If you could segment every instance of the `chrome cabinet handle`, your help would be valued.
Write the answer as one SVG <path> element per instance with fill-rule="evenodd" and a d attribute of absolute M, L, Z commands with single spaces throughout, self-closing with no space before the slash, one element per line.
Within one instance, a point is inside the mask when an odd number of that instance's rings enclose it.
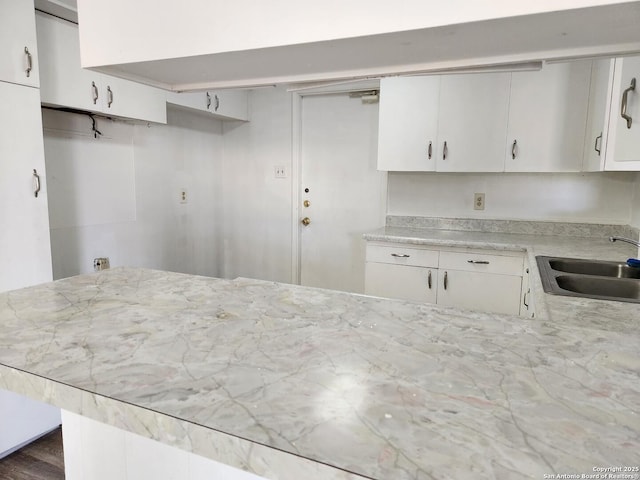
<path fill-rule="evenodd" d="M 513 142 L 511 151 L 512 159 L 514 159 L 516 158 L 516 154 L 517 140 L 514 140 Z"/>
<path fill-rule="evenodd" d="M 26 61 L 26 67 L 25 71 L 26 73 L 26 77 L 30 77 L 30 74 L 32 70 L 33 65 L 32 60 L 32 56 L 29 51 L 27 47 L 25 45 L 24 50 Z"/>
<path fill-rule="evenodd" d="M 92 97 L 94 106 L 96 104 L 99 97 L 99 94 L 97 86 L 96 86 L 95 82 L 92 82 Z"/>
<path fill-rule="evenodd" d="M 428 145 L 428 159 L 431 159 L 432 157 L 432 141 L 430 141 Z"/>
<path fill-rule="evenodd" d="M 530 289 L 528 289 L 523 298 L 523 303 L 526 309 L 528 310 L 529 308 L 528 300 L 528 296 L 530 293 Z"/>
<path fill-rule="evenodd" d="M 467 263 L 474 264 L 483 265 L 487 265 L 491 263 L 489 261 L 477 260 L 467 260 Z"/>
<path fill-rule="evenodd" d="M 36 169 L 33 169 L 33 185 L 34 195 L 37 199 L 39 193 L 41 189 L 40 178 L 38 174 Z"/>
<path fill-rule="evenodd" d="M 113 102 L 113 93 L 110 87 L 111 86 L 107 86 L 107 100 L 108 108 L 110 108 Z"/>
<path fill-rule="evenodd" d="M 627 124 L 627 128 L 630 129 L 632 124 L 632 116 L 627 115 L 628 93 L 631 91 L 635 91 L 636 82 L 636 78 L 632 78 L 630 86 L 624 90 L 622 98 L 621 109 L 621 117 L 626 120 Z"/>
<path fill-rule="evenodd" d="M 411 255 L 405 254 L 403 254 L 391 253 L 391 256 L 398 258 L 409 258 L 410 256 Z"/>
<path fill-rule="evenodd" d="M 446 160 L 448 154 L 448 150 L 447 141 L 445 141 L 443 147 L 443 160 Z"/>
<path fill-rule="evenodd" d="M 444 289 L 445 290 L 447 290 L 448 284 L 448 272 L 446 271 L 445 270 L 443 283 Z"/>
<path fill-rule="evenodd" d="M 220 101 L 218 95 L 214 95 L 215 102 L 214 111 L 218 111 L 220 105 Z"/>
<path fill-rule="evenodd" d="M 430 269 L 428 272 L 428 278 L 427 276 L 428 284 L 428 289 L 431 290 L 432 288 L 432 273 Z"/>
<path fill-rule="evenodd" d="M 207 110 L 209 110 L 211 105 L 211 97 L 208 91 L 206 94 L 207 99 L 207 103 L 206 106 Z"/>
<path fill-rule="evenodd" d="M 596 137 L 594 146 L 594 150 L 598 153 L 599 157 L 601 154 L 601 144 L 600 144 L 600 148 L 598 145 L 598 141 L 600 138 L 600 142 L 601 142 L 602 138 L 602 132 L 600 135 Z"/>

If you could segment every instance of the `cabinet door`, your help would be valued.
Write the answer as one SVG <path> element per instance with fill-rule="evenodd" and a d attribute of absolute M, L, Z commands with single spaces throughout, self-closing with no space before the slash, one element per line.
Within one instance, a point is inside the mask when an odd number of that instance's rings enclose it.
<path fill-rule="evenodd" d="M 414 77 L 399 77 L 382 79 L 380 85 L 378 149 L 378 170 L 399 171 L 435 171 L 437 151 L 438 107 L 440 84 L 440 76 L 416 76 Z"/>
<path fill-rule="evenodd" d="M 101 82 L 103 89 L 101 93 L 104 113 L 122 117 L 160 123 L 166 123 L 166 91 L 138 83 L 114 77 L 103 75 Z"/>
<path fill-rule="evenodd" d="M 640 170 L 640 56 L 632 57 L 617 58 L 615 61 L 609 125 L 609 137 L 607 141 L 606 159 L 605 168 L 609 170 L 631 170 L 636 171 Z M 627 116 L 631 117 L 631 123 L 622 117 L 624 103 Z M 631 89 L 632 82 L 635 78 L 635 89 Z"/>
<path fill-rule="evenodd" d="M 207 95 L 208 92 L 187 92 L 183 93 L 175 92 L 167 92 L 167 103 L 170 104 L 195 110 L 206 112 L 212 101 L 210 95 Z"/>
<path fill-rule="evenodd" d="M 438 281 L 437 276 L 438 270 L 422 267 L 409 266 L 367 262 L 365 269 L 365 294 L 369 295 L 432 303 L 436 303 L 436 296 Z"/>
<path fill-rule="evenodd" d="M 161 123 L 166 123 L 166 93 L 162 90 L 137 83 L 105 75 L 81 68 L 78 29 L 77 25 L 50 15 L 37 13 L 36 22 L 41 60 L 41 73 L 42 77 L 41 94 L 42 104 L 72 108 L 123 117 Z"/>
<path fill-rule="evenodd" d="M 439 109 L 437 170 L 453 172 L 498 172 L 504 170 L 504 161 L 508 114 L 509 92 L 511 73 L 496 73 L 494 74 L 448 75 L 442 77 Z"/>
<path fill-rule="evenodd" d="M 582 163 L 591 71 L 591 61 L 576 61 L 572 62 L 545 65 L 541 71 L 525 72 L 514 72 L 512 76 L 507 139 L 508 143 L 507 154 L 505 161 L 505 171 L 514 172 L 572 172 L 581 170 Z"/>
<path fill-rule="evenodd" d="M 80 52 L 77 26 L 65 20 L 45 14 L 36 13 L 36 21 L 40 59 L 40 66 L 42 79 L 41 90 L 41 100 L 43 104 L 73 108 L 90 111 L 102 111 L 102 103 L 104 99 L 104 90 L 101 83 L 103 75 L 90 70 L 82 69 L 80 65 Z"/>
<path fill-rule="evenodd" d="M 229 91 L 209 92 L 189 92 L 185 93 L 171 92 L 167 92 L 167 103 L 191 109 L 209 113 L 222 120 L 237 120 L 248 121 L 248 91 L 230 90 Z"/>
<path fill-rule="evenodd" d="M 248 121 L 248 94 L 246 90 L 225 90 L 223 91 L 213 91 L 207 92 L 208 95 L 207 100 L 208 110 L 213 114 L 224 119 Z"/>
<path fill-rule="evenodd" d="M 34 4 L 32 0 L 0 0 L 0 53 L 0 80 L 29 86 L 38 87 L 39 83 L 38 48 L 36 40 L 36 34 L 34 16 Z"/>
<path fill-rule="evenodd" d="M 46 177 L 45 170 L 39 90 L 9 83 L 0 82 L 0 103 L 6 113 L 0 119 L 0 223 L 2 230 L 0 237 L 0 292 L 49 281 L 52 276 L 46 185 L 44 181 Z M 37 197 L 34 194 L 34 168 L 40 177 L 41 189 Z"/>
<path fill-rule="evenodd" d="M 520 305 L 522 276 L 505 275 L 441 269 L 439 273 L 440 277 L 437 296 L 439 305 L 456 307 L 479 311 L 518 315 L 520 311 Z"/>
<path fill-rule="evenodd" d="M 608 131 L 607 127 L 611 96 L 611 85 L 614 63 L 613 59 L 593 60 L 592 67 L 586 130 L 585 137 L 583 161 L 583 171 L 599 171 L 604 170 L 604 163 Z"/>

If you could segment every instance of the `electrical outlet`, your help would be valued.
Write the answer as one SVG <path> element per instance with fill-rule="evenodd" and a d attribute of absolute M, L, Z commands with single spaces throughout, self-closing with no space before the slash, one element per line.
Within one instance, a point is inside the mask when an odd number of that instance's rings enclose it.
<path fill-rule="evenodd" d="M 285 178 L 287 177 L 286 173 L 286 169 L 285 166 L 279 165 L 274 167 L 275 178 Z"/>
<path fill-rule="evenodd" d="M 180 204 L 184 204 L 188 203 L 188 197 L 186 188 L 181 188 L 179 191 L 179 202 Z"/>
<path fill-rule="evenodd" d="M 484 210 L 485 206 L 485 193 L 475 193 L 474 196 L 474 210 Z"/>
<path fill-rule="evenodd" d="M 110 268 L 110 264 L 109 259 L 108 257 L 101 257 L 97 258 L 94 258 L 94 271 L 99 271 Z"/>

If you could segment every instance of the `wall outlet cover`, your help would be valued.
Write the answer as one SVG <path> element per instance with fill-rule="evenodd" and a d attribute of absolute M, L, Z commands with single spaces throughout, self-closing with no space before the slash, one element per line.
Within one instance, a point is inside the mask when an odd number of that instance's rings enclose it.
<path fill-rule="evenodd" d="M 475 193 L 474 196 L 474 210 L 484 210 L 485 206 L 485 193 Z"/>

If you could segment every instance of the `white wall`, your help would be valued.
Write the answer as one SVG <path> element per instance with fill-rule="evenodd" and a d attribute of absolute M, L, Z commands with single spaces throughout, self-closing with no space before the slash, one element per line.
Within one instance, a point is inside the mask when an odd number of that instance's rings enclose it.
<path fill-rule="evenodd" d="M 222 193 L 223 197 L 224 267 L 224 276 L 231 279 L 240 276 L 286 282 L 291 282 L 291 222 L 292 216 L 291 140 L 291 95 L 283 88 L 253 90 L 250 95 L 250 123 L 224 122 L 223 182 Z M 287 178 L 274 178 L 274 168 L 277 164 L 287 168 Z"/>
<path fill-rule="evenodd" d="M 54 279 L 92 271 L 94 257 L 110 257 L 111 266 L 128 265 L 215 276 L 221 275 L 218 244 L 220 207 L 221 122 L 183 111 L 168 110 L 168 125 L 134 124 L 98 118 L 98 128 L 103 134 L 102 138 L 94 139 L 90 131 L 91 120 L 86 116 L 44 109 L 43 114 L 44 136 L 49 202 Z M 184 187 L 187 192 L 187 204 L 180 203 L 180 190 Z"/>
<path fill-rule="evenodd" d="M 455 174 L 433 173 L 390 173 L 388 188 L 388 215 L 464 218 L 479 218 L 627 224 L 631 221 L 633 191 L 636 190 L 636 206 L 640 197 L 638 183 L 634 176 L 622 173 L 509 174 Z M 484 211 L 473 210 L 472 197 L 476 193 L 486 193 L 486 206 Z M 636 223 L 640 215 L 637 208 Z"/>

